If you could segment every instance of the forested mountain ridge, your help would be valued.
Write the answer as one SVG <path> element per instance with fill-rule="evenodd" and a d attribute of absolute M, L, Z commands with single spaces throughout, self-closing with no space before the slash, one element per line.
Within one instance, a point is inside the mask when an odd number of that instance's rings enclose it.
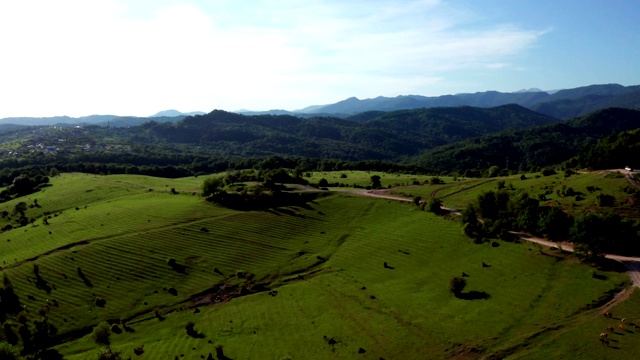
<path fill-rule="evenodd" d="M 560 164 L 577 155 L 583 149 L 587 149 L 597 144 L 598 139 L 635 129 L 640 128 L 640 111 L 620 108 L 609 108 L 566 122 L 542 126 L 526 130 L 508 130 L 450 144 L 426 151 L 407 161 L 409 163 L 442 172 L 454 172 L 463 173 L 469 170 L 480 170 L 495 166 L 512 170 L 524 171 L 534 167 L 542 167 Z M 616 166 L 621 167 L 627 165 L 622 163 Z"/>
<path fill-rule="evenodd" d="M 83 171 L 97 173 L 142 173 L 158 176 L 175 177 L 256 166 L 268 160 L 274 163 L 267 168 L 289 167 L 306 169 L 342 169 L 339 163 L 351 162 L 348 168 L 366 169 L 382 162 L 425 172 L 445 174 L 454 173 L 480 176 L 485 169 L 495 166 L 513 171 L 523 171 L 560 164 L 577 155 L 582 148 L 596 145 L 599 139 L 640 127 L 640 111 L 615 108 L 598 111 L 586 116 L 565 122 L 536 113 L 516 105 L 507 105 L 489 109 L 468 107 L 419 109 L 390 112 L 367 112 L 346 119 L 327 117 L 304 119 L 287 115 L 248 116 L 217 110 L 205 115 L 187 117 L 176 123 L 151 121 L 138 126 L 122 127 L 86 126 L 65 128 L 49 126 L 34 127 L 5 125 L 0 131 L 4 151 L 0 151 L 0 164 L 13 174 L 9 178 L 20 175 L 13 170 L 29 166 L 56 167 L 65 171 Z M 618 166 L 639 166 L 629 162 Z M 370 165 L 354 165 L 355 162 L 366 162 Z"/>
<path fill-rule="evenodd" d="M 556 122 L 560 120 L 536 113 L 517 105 L 506 105 L 489 109 L 468 107 L 403 110 L 385 113 L 370 113 L 371 117 L 364 116 L 357 120 L 322 117 L 304 119 L 287 115 L 270 115 L 248 116 L 217 110 L 205 115 L 186 118 L 174 124 L 150 124 L 142 127 L 143 131 L 138 131 L 140 141 L 159 142 L 165 141 L 192 144 L 213 149 L 225 149 L 227 154 L 254 156 L 269 155 L 294 155 L 298 156 L 336 158 L 347 160 L 397 160 L 403 157 L 416 155 L 421 151 L 449 143 L 508 129 L 524 129 Z"/>

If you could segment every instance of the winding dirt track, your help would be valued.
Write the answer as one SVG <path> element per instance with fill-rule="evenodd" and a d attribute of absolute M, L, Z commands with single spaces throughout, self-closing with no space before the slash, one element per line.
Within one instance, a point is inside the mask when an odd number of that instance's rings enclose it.
<path fill-rule="evenodd" d="M 611 254 L 605 254 L 605 258 L 614 260 L 620 262 L 626 266 L 630 277 L 636 287 L 640 287 L 640 257 L 633 257 Z M 558 243 L 539 238 L 529 237 L 521 233 L 511 232 L 517 235 L 523 240 L 536 243 L 550 247 L 560 247 L 564 250 L 574 252 L 573 243 L 564 242 Z"/>
<path fill-rule="evenodd" d="M 620 262 L 626 266 L 630 277 L 634 285 L 635 286 L 640 288 L 640 257 L 632 257 L 610 254 L 605 254 L 605 258 L 611 259 Z M 411 203 L 413 199 L 390 195 L 386 193 L 386 190 L 363 190 L 359 191 L 355 190 L 353 191 L 349 191 L 349 193 L 357 195 Z M 558 243 L 543 239 L 527 236 L 521 233 L 513 232 L 523 240 L 550 247 L 556 247 L 560 246 L 564 250 L 572 252 L 574 251 L 573 244 L 566 242 Z M 627 177 L 632 184 L 640 188 L 640 184 L 633 178 L 630 171 Z M 442 209 L 452 212 L 458 212 L 457 210 L 444 207 Z"/>

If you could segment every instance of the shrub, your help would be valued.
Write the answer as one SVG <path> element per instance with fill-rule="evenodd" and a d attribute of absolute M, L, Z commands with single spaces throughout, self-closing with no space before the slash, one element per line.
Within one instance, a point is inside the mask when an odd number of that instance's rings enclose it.
<path fill-rule="evenodd" d="M 457 277 L 453 277 L 450 281 L 449 287 L 449 291 L 457 297 L 462 293 L 467 284 L 466 280 L 464 278 L 455 276 Z"/>
<path fill-rule="evenodd" d="M 227 357 L 224 355 L 223 346 L 219 344 L 217 344 L 216 346 L 215 344 L 216 357 L 217 355 L 218 359 L 223 359 Z"/>
<path fill-rule="evenodd" d="M 438 198 L 430 198 L 428 202 L 428 211 L 437 214 L 441 214 L 443 213 L 442 206 L 442 201 Z"/>
<path fill-rule="evenodd" d="M 104 346 L 110 346 L 110 338 L 111 332 L 108 323 L 103 321 L 96 326 L 93 330 L 91 336 L 93 340 L 97 345 Z M 104 358 L 107 359 L 109 358 Z"/>
<path fill-rule="evenodd" d="M 3 342 L 1 343 L 0 344 L 0 359 L 3 360 L 16 360 L 20 359 L 18 352 L 14 347 L 7 343 Z"/>
<path fill-rule="evenodd" d="M 119 351 L 116 351 L 109 347 L 98 353 L 97 360 L 123 360 L 123 359 Z"/>

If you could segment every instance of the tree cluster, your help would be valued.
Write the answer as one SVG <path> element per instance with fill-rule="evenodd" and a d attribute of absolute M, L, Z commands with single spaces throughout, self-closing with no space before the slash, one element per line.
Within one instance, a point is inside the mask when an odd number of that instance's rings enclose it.
<path fill-rule="evenodd" d="M 611 212 L 591 212 L 575 217 L 556 206 L 541 206 L 539 200 L 531 197 L 524 190 L 511 193 L 505 189 L 499 189 L 485 192 L 479 195 L 475 203 L 469 205 L 461 213 L 460 219 L 463 225 L 463 232 L 475 241 L 479 243 L 488 238 L 495 237 L 509 240 L 514 236 L 508 231 L 517 230 L 554 240 L 561 240 L 568 239 L 579 245 L 577 254 L 585 259 L 594 258 L 603 253 L 640 254 L 640 244 L 637 240 L 640 233 L 640 221 L 622 217 Z"/>

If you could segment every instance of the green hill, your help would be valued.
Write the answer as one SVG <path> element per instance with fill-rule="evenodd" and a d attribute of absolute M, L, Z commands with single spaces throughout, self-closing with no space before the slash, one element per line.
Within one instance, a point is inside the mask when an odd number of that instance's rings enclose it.
<path fill-rule="evenodd" d="M 517 170 L 521 172 L 534 168 L 560 164 L 577 155 L 583 147 L 593 146 L 601 138 L 640 127 L 640 111 L 616 108 L 612 108 L 598 111 L 583 117 L 561 123 L 542 126 L 526 130 L 503 131 L 455 143 L 451 143 L 435 149 L 428 150 L 408 161 L 410 163 L 441 172 L 451 173 L 456 172 L 461 174 L 470 169 L 487 169 L 492 166 Z M 627 164 L 620 164 L 615 167 L 621 168 Z"/>
<path fill-rule="evenodd" d="M 526 356 L 534 349 L 563 355 L 575 353 L 561 340 L 553 340 L 561 331 L 574 332 L 582 354 L 601 350 L 592 335 L 581 330 L 585 319 L 596 317 L 597 307 L 628 282 L 627 274 L 602 269 L 600 278 L 593 277 L 591 268 L 568 255 L 520 243 L 472 244 L 454 218 L 439 217 L 408 204 L 359 196 L 346 192 L 320 197 L 304 205 L 280 207 L 261 211 L 235 211 L 207 202 L 196 194 L 203 178 L 162 179 L 131 175 L 105 176 L 63 173 L 42 191 L 2 204 L 9 214 L 20 200 L 30 205 L 24 213 L 33 223 L 0 233 L 3 275 L 12 285 L 3 285 L 3 326 L 0 337 L 9 342 L 15 334 L 18 348 L 38 334 L 40 340 L 33 347 L 52 345 L 66 359 L 96 359 L 97 346 L 89 334 L 101 320 L 111 323 L 111 347 L 135 359 L 199 359 L 211 356 L 234 358 L 272 358 L 347 359 L 360 356 L 366 358 L 429 358 Z M 466 297 L 456 298 L 448 291 L 451 278 L 463 274 L 467 280 Z M 616 355 L 630 356 L 639 350 L 637 343 L 621 337 Z M 597 329 L 605 323 L 599 319 L 587 326 Z M 13 223 L 16 215 L 7 215 L 3 224 Z M 640 317 L 631 307 L 625 317 Z"/>

